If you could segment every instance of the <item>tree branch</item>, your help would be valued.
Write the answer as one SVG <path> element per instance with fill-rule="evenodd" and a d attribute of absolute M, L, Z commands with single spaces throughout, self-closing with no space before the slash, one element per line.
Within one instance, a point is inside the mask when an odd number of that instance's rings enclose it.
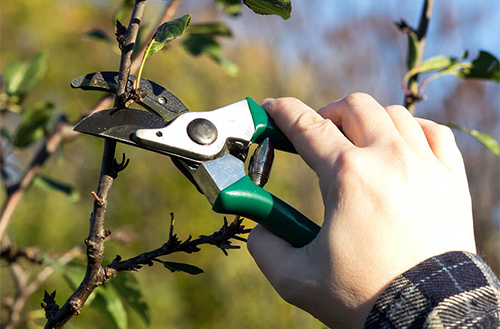
<path fill-rule="evenodd" d="M 221 229 L 208 236 L 202 235 L 193 240 L 189 237 L 185 241 L 181 242 L 173 232 L 173 222 L 174 224 L 173 214 L 171 214 L 171 227 L 168 241 L 159 248 L 125 260 L 121 260 L 121 256 L 117 256 L 112 263 L 104 268 L 105 272 L 108 277 L 115 277 L 119 271 L 137 271 L 144 265 L 152 265 L 154 260 L 159 257 L 171 254 L 177 252 L 191 253 L 200 251 L 199 246 L 205 244 L 215 245 L 227 255 L 227 249 L 239 249 L 240 247 L 231 244 L 231 239 L 247 242 L 246 240 L 238 235 L 250 233 L 251 229 L 246 229 L 242 224 L 242 219 L 237 215 L 230 225 L 224 217 L 224 224 Z"/>
<path fill-rule="evenodd" d="M 38 174 L 41 168 L 53 152 L 58 149 L 61 143 L 72 140 L 79 134 L 71 130 L 73 126 L 67 123 L 65 118 L 61 116 L 53 131 L 47 138 L 37 154 L 33 158 L 24 175 L 21 179 L 19 183 L 9 188 L 6 199 L 3 204 L 0 213 L 0 242 L 2 242 L 5 232 L 11 221 L 12 217 L 20 202 L 23 198 L 27 188 L 30 186 L 33 180 Z M 172 20 L 181 2 L 180 0 L 173 0 L 166 4 L 162 16 L 159 20 L 158 26 L 167 21 Z M 113 94 L 108 94 L 99 100 L 87 114 L 90 114 L 110 107 L 113 101 Z M 140 64 L 142 54 L 146 50 L 147 42 L 143 44 L 138 56 L 132 61 L 131 72 L 136 72 Z M 154 32 L 152 32 L 149 39 L 153 38 Z"/>
<path fill-rule="evenodd" d="M 68 123 L 64 116 L 60 116 L 56 123 L 53 131 L 44 141 L 38 152 L 34 156 L 27 168 L 23 176 L 18 183 L 8 188 L 7 197 L 2 206 L 0 214 L 0 242 L 5 245 L 4 237 L 7 229 L 17 208 L 24 196 L 26 191 L 37 176 L 43 166 L 50 157 L 59 147 L 62 143 L 71 141 L 80 134 L 73 131 L 73 125 Z M 27 298 L 37 290 L 40 285 L 49 275 L 53 273 L 53 268 L 48 265 L 42 270 L 30 284 L 22 289 L 22 293 L 14 300 L 10 306 L 16 321 L 9 321 L 1 326 L 7 328 L 16 327 L 20 320 L 20 313 L 25 304 Z M 173 0 L 167 4 L 157 26 L 164 22 L 172 19 L 181 1 Z M 90 114 L 110 107 L 113 101 L 113 95 L 109 94 L 99 100 L 88 113 Z M 137 56 L 132 62 L 131 70 L 136 71 L 140 63 L 141 56 Z M 68 262 L 67 257 L 63 257 L 59 261 L 64 264 Z M 147 43 L 145 43 L 141 49 L 140 53 L 144 52 Z M 131 58 L 131 53 L 127 53 L 128 58 Z M 154 30 L 150 37 L 153 38 Z"/>
<path fill-rule="evenodd" d="M 53 295 L 46 294 L 44 301 L 48 321 L 44 328 L 60 328 L 74 316 L 79 314 L 81 309 L 90 295 L 105 279 L 103 270 L 101 266 L 104 255 L 104 241 L 111 232 L 104 227 L 108 196 L 117 173 L 114 156 L 116 148 L 116 142 L 111 140 L 105 140 L 97 193 L 99 200 L 94 200 L 92 215 L 90 221 L 90 228 L 88 238 L 84 240 L 87 247 L 87 267 L 86 274 L 82 282 L 75 292 L 71 295 L 62 308 L 52 314 L 47 313 L 50 305 L 51 311 L 55 303 Z M 133 53 L 141 20 L 147 0 L 136 0 L 130 21 L 121 45 L 122 52 L 117 90 L 113 107 L 121 107 L 121 95 L 126 92 L 128 79 L 130 72 Z M 116 36 L 120 38 L 121 34 Z M 120 29 L 117 33 L 121 33 Z"/>
<path fill-rule="evenodd" d="M 434 0 L 424 0 L 424 2 L 418 28 L 415 30 L 405 32 L 408 33 L 415 33 L 417 40 L 415 59 L 413 66 L 408 68 L 408 70 L 420 66 L 422 62 L 428 28 L 434 3 Z M 418 75 L 414 75 L 408 83 L 408 89 L 410 93 L 405 95 L 404 106 L 413 114 L 415 111 L 416 104 L 422 99 L 419 94 Z M 413 47 L 410 43 L 408 48 Z M 409 38 L 409 44 L 411 41 L 409 36 Z M 411 50 L 409 50 L 409 56 Z"/>
<path fill-rule="evenodd" d="M 12 301 L 8 306 L 9 310 L 9 315 L 6 322 L 2 323 L 1 328 L 6 329 L 13 329 L 18 327 L 23 320 L 21 316 L 22 312 L 29 297 L 37 291 L 42 283 L 54 272 L 54 267 L 48 264 L 41 269 L 31 282 L 21 280 L 22 276 L 27 278 L 27 273 L 23 270 L 19 264 L 12 264 L 11 271 L 15 283 L 16 281 L 16 289 L 15 296 Z M 65 265 L 75 258 L 76 255 L 80 255 L 80 247 L 76 247 L 71 250 L 66 252 L 56 260 L 61 265 Z"/>
<path fill-rule="evenodd" d="M 77 135 L 77 133 L 73 132 L 71 125 L 68 124 L 65 117 L 62 114 L 58 119 L 53 131 L 45 140 L 42 146 L 28 166 L 24 175 L 18 183 L 8 188 L 7 193 L 7 197 L 1 209 L 0 222 L 0 242 L 3 240 L 6 230 L 9 225 L 13 215 L 24 195 L 27 189 L 31 184 L 34 178 L 37 176 L 46 160 L 55 152 L 63 141 L 71 139 Z"/>

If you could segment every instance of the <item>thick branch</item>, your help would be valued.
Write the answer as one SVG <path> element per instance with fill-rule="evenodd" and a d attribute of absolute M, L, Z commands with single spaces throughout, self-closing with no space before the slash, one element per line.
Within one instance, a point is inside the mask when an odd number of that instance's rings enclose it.
<path fill-rule="evenodd" d="M 74 316 L 79 314 L 81 309 L 92 292 L 105 281 L 103 270 L 101 265 L 104 254 L 104 241 L 110 232 L 105 229 L 104 225 L 107 206 L 107 201 L 110 190 L 117 173 L 115 166 L 115 161 L 114 157 L 116 148 L 116 141 L 105 140 L 100 175 L 97 192 L 98 197 L 94 202 L 93 210 L 90 222 L 90 228 L 88 237 L 85 241 L 87 248 L 87 271 L 84 279 L 78 288 L 70 297 L 59 311 L 54 315 L 49 315 L 45 328 L 60 328 Z M 123 45 L 121 45 L 122 52 L 117 90 L 114 103 L 115 107 L 120 106 L 120 97 L 126 91 L 128 78 L 130 73 L 132 54 L 134 49 L 141 20 L 147 0 L 135 0 L 134 9 L 125 36 Z"/>

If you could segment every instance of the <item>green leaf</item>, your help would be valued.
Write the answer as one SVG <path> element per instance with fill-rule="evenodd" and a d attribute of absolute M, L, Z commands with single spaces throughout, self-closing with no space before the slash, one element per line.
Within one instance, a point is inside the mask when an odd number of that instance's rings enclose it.
<path fill-rule="evenodd" d="M 226 14 L 233 16 L 238 16 L 241 12 L 242 4 L 242 0 L 216 0 L 215 3 L 216 1 L 217 6 L 222 8 L 224 10 Z"/>
<path fill-rule="evenodd" d="M 37 54 L 29 63 L 26 70 L 22 81 L 20 87 L 19 85 L 18 94 L 23 97 L 27 92 L 31 90 L 37 82 L 41 79 L 44 74 L 46 70 L 47 64 L 47 58 L 46 54 L 42 52 Z"/>
<path fill-rule="evenodd" d="M 128 329 L 128 322 L 127 313 L 123 304 L 120 297 L 112 286 L 105 284 L 103 284 L 95 290 L 96 296 L 94 301 L 91 306 L 95 309 L 99 311 L 104 317 L 112 323 L 119 329 Z"/>
<path fill-rule="evenodd" d="M 134 275 L 127 273 L 121 273 L 117 276 L 109 281 L 121 297 L 124 302 L 137 312 L 146 324 L 150 324 L 150 310 L 148 304 L 146 303 L 140 287 L 139 282 Z"/>
<path fill-rule="evenodd" d="M 451 128 L 453 128 L 461 131 L 466 133 L 470 135 L 480 142 L 482 144 L 492 153 L 499 157 L 500 157 L 500 150 L 499 143 L 491 136 L 473 129 L 469 129 L 463 126 L 454 124 L 446 124 Z"/>
<path fill-rule="evenodd" d="M 42 189 L 49 191 L 57 191 L 62 193 L 69 197 L 73 201 L 77 201 L 79 198 L 79 193 L 71 186 L 42 175 L 38 175 L 34 180 L 34 185 Z"/>
<path fill-rule="evenodd" d="M 24 148 L 28 146 L 36 140 L 42 138 L 45 134 L 47 129 L 46 128 L 54 108 L 53 104 L 47 103 L 40 103 L 25 111 L 23 119 L 15 135 L 14 142 L 14 146 L 20 148 Z"/>
<path fill-rule="evenodd" d="M 225 23 L 219 22 L 212 23 L 194 24 L 190 25 L 188 32 L 191 34 L 204 34 L 213 36 L 234 37 L 231 30 Z"/>
<path fill-rule="evenodd" d="M 281 16 L 285 20 L 290 18 L 292 9 L 292 5 L 290 0 L 244 0 L 245 5 L 251 9 L 256 13 L 266 15 L 277 15 Z"/>
<path fill-rule="evenodd" d="M 113 41 L 109 35 L 104 31 L 100 29 L 95 29 L 88 31 L 85 35 L 90 38 L 109 43 L 113 42 Z"/>
<path fill-rule="evenodd" d="M 157 30 L 153 39 L 145 55 L 146 57 L 152 55 L 162 49 L 165 45 L 183 34 L 183 33 L 189 25 L 191 19 L 191 15 L 186 15 L 177 19 L 167 22 L 163 23 Z"/>
<path fill-rule="evenodd" d="M 163 263 L 164 267 L 171 271 L 172 273 L 177 271 L 182 272 L 189 273 L 187 274 L 195 275 L 203 273 L 202 269 L 193 265 L 188 264 L 165 261 Z"/>
<path fill-rule="evenodd" d="M 472 61 L 469 65 L 464 65 L 461 70 L 457 71 L 457 76 L 461 78 L 469 79 L 470 78 L 487 79 L 495 81 L 500 83 L 500 66 L 499 61 L 496 57 L 489 53 L 485 51 L 480 51 L 478 57 Z"/>
<path fill-rule="evenodd" d="M 6 83 L 6 91 L 9 96 L 17 95 L 19 89 L 23 80 L 27 67 L 27 65 L 17 61 L 13 61 L 6 65 L 4 74 Z"/>
<path fill-rule="evenodd" d="M 22 63 L 15 61 L 8 64 L 5 70 L 6 87 L 6 91 L 9 96 L 14 96 L 23 97 L 42 77 L 46 70 L 46 55 L 43 53 L 39 53 L 28 63 Z"/>
<path fill-rule="evenodd" d="M 445 56 L 437 56 L 429 59 L 421 63 L 421 66 L 415 67 L 408 71 L 403 79 L 403 84 L 406 85 L 406 82 L 412 77 L 418 74 L 428 72 L 446 69 L 455 64 L 459 63 L 462 58 L 458 58 Z"/>
<path fill-rule="evenodd" d="M 183 42 L 184 47 L 194 56 L 205 54 L 218 63 L 223 67 L 228 74 L 233 76 L 238 74 L 238 66 L 230 62 L 223 58 L 221 54 L 222 48 L 220 44 L 216 40 L 214 36 L 209 34 L 190 34 L 188 38 Z"/>

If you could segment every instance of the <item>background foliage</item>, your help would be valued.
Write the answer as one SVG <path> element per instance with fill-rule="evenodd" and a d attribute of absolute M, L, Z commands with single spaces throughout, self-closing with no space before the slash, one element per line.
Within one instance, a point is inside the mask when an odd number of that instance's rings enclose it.
<path fill-rule="evenodd" d="M 292 19 L 285 21 L 275 16 L 261 17 L 244 8 L 239 18 L 230 18 L 213 7 L 213 1 L 185 0 L 177 16 L 192 13 L 192 24 L 223 20 L 232 28 L 233 40 L 226 31 L 217 36 L 217 44 L 208 55 L 193 57 L 187 54 L 189 43 L 174 42 L 167 50 L 149 58 L 142 76 L 164 85 L 182 99 L 191 110 L 209 110 L 248 96 L 260 100 L 266 97 L 296 96 L 316 109 L 355 90 L 369 92 L 384 105 L 402 102 L 401 80 L 405 73 L 406 38 L 391 23 L 401 17 L 412 23 L 419 14 L 420 1 L 402 5 L 392 0 L 370 6 L 367 1 L 354 1 L 336 6 L 319 0 L 295 1 Z M 142 288 L 152 328 L 322 328 L 321 324 L 308 315 L 281 301 L 262 276 L 245 250 L 232 251 L 227 258 L 216 248 L 203 247 L 202 252 L 191 255 L 174 255 L 168 260 L 192 263 L 202 268 L 206 273 L 195 276 L 170 272 L 159 266 L 119 275 L 134 276 Z M 68 81 L 82 74 L 100 70 L 118 70 L 118 55 L 110 44 L 88 36 L 87 32 L 99 29 L 113 35 L 113 18 L 121 1 L 81 0 L 77 1 L 20 0 L 1 3 L 1 72 L 14 60 L 28 62 L 40 53 L 47 61 L 44 77 L 23 100 L 27 107 L 48 104 L 74 122 L 102 96 L 97 94 L 72 91 Z M 117 154 L 125 152 L 132 162 L 114 184 L 107 216 L 107 227 L 119 238 L 106 243 L 107 263 L 117 254 L 126 258 L 157 247 L 167 239 L 171 212 L 175 213 L 177 233 L 182 237 L 213 232 L 222 225 L 222 217 L 211 211 L 204 197 L 196 191 L 165 157 L 120 145 Z M 29 190 L 9 229 L 9 238 L 21 247 L 35 245 L 48 252 L 71 249 L 87 235 L 89 211 L 98 174 L 102 140 L 89 137 L 79 137 L 58 152 L 43 169 L 44 176 L 72 186 L 71 197 L 62 193 L 47 193 L 35 187 Z M 500 29 L 494 22 L 500 17 L 500 6 L 496 0 L 489 0 L 476 5 L 459 2 L 441 2 L 437 5 L 429 34 L 428 57 L 441 54 L 459 57 L 466 48 L 475 55 L 482 48 L 499 57 L 499 50 Z M 499 89 L 497 83 L 481 81 L 458 81 L 453 78 L 444 78 L 433 82 L 426 90 L 428 100 L 418 105 L 416 114 L 441 122 L 454 122 L 489 134 L 499 139 Z M 456 136 L 465 158 L 473 199 L 479 249 L 498 274 L 500 270 L 499 160 L 467 135 L 457 132 Z M 294 155 L 278 154 L 268 189 L 292 204 L 312 218 L 320 220 L 323 211 L 315 175 Z M 84 308 L 84 315 L 72 320 L 71 326 L 78 328 L 110 326 L 94 308 Z M 56 273 L 42 288 L 51 291 L 56 287 L 59 298 L 64 299 L 72 290 Z M 44 317 L 39 306 L 43 290 L 31 298 L 27 308 L 35 318 Z M 152 26 L 161 1 L 150 1 L 144 21 Z M 145 327 L 140 314 L 127 308 L 130 328 Z M 0 283 L 2 295 L 12 293 L 6 269 L 2 264 Z M 21 167 L 36 147 L 36 143 L 17 155 L 15 161 Z M 103 289 L 118 291 L 109 281 Z M 13 120 L 7 124 L 14 126 L 21 123 Z"/>

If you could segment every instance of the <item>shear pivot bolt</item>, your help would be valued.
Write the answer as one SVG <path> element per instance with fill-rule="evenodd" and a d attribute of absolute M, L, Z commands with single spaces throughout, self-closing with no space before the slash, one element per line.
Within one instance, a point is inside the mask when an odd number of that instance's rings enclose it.
<path fill-rule="evenodd" d="M 216 140 L 218 135 L 216 127 L 213 123 L 206 119 L 195 119 L 188 124 L 187 129 L 188 136 L 196 143 L 202 145 L 210 145 Z"/>

